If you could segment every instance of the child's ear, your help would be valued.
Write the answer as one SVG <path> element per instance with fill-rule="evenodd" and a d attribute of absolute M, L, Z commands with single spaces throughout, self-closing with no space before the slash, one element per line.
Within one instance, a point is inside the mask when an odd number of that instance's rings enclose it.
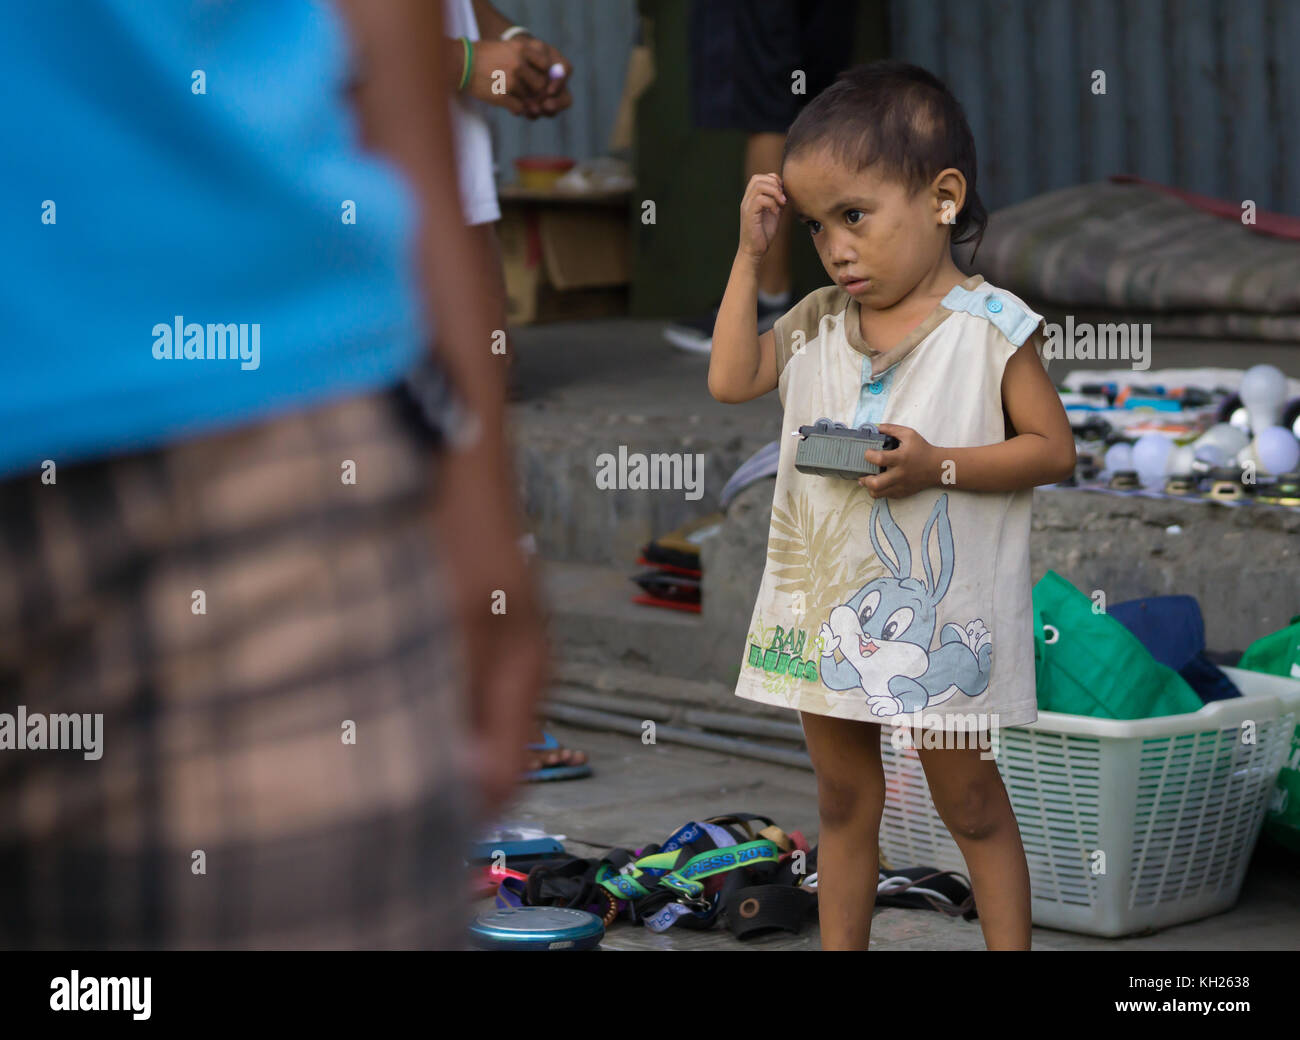
<path fill-rule="evenodd" d="M 941 224 L 954 225 L 964 205 L 967 189 L 965 177 L 960 171 L 954 168 L 947 168 L 939 173 L 932 182 L 932 193 L 936 217 Z"/>

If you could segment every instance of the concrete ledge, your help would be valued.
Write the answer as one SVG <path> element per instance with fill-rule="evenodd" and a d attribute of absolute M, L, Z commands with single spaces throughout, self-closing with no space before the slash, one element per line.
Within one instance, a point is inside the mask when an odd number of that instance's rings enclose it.
<path fill-rule="evenodd" d="M 1031 544 L 1031 572 L 1035 581 L 1050 567 L 1084 591 L 1105 590 L 1108 604 L 1151 595 L 1186 594 L 1198 599 L 1205 622 L 1207 646 L 1212 650 L 1243 650 L 1253 641 L 1286 625 L 1300 610 L 1300 509 L 1264 506 L 1229 507 L 1213 502 L 1131 497 L 1062 489 L 1039 490 L 1034 493 Z"/>
<path fill-rule="evenodd" d="M 1187 594 L 1198 599 L 1205 621 L 1207 646 L 1214 651 L 1241 650 L 1261 636 L 1285 626 L 1300 609 L 1300 510 L 1253 507 L 1232 508 L 1210 503 L 1125 497 L 1071 490 L 1035 491 L 1030 551 L 1033 581 L 1052 568 L 1085 592 L 1104 590 L 1108 604 L 1150 595 Z M 593 668 L 616 665 L 664 676 L 719 683 L 729 692 L 738 676 L 744 643 L 765 560 L 773 480 L 764 480 L 741 493 L 730 506 L 721 536 L 703 543 L 703 611 L 697 615 L 634 604 L 632 550 L 620 566 L 548 560 L 545 571 L 554 639 L 566 661 L 588 661 Z M 698 699 L 748 712 L 758 706 L 729 696 L 720 702 L 711 697 Z"/>

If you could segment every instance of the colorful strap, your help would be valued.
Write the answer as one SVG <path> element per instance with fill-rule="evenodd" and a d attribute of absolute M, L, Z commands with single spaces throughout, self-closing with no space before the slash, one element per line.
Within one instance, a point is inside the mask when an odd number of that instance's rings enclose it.
<path fill-rule="evenodd" d="M 466 37 L 463 36 L 459 38 L 462 43 L 464 51 L 464 62 L 462 75 L 457 88 L 458 92 L 463 91 L 468 83 L 472 69 L 473 55 L 473 43 Z"/>

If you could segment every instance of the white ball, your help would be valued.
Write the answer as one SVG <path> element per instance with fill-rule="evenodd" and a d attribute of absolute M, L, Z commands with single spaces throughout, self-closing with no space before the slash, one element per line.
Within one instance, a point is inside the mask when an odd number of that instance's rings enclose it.
<path fill-rule="evenodd" d="M 1265 472 L 1275 475 L 1294 471 L 1300 459 L 1300 443 L 1285 427 L 1273 426 L 1261 430 L 1254 444 L 1260 463 Z"/>
<path fill-rule="evenodd" d="M 1112 474 L 1121 470 L 1133 470 L 1133 454 L 1132 447 L 1127 443 L 1119 442 L 1107 449 L 1104 460 L 1104 468 Z"/>
<path fill-rule="evenodd" d="M 1137 471 L 1143 485 L 1162 484 L 1168 458 L 1173 447 L 1172 441 L 1166 436 L 1156 433 L 1149 433 L 1141 436 L 1134 445 L 1132 451 L 1133 466 Z"/>

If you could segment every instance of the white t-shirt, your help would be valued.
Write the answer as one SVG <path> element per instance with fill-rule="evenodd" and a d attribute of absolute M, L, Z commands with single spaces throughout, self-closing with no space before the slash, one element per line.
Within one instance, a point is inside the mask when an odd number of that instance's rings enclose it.
<path fill-rule="evenodd" d="M 462 205 L 467 224 L 475 225 L 497 221 L 501 216 L 496 189 L 490 132 L 482 111 L 482 103 L 466 94 L 453 99 L 451 105 L 453 132 L 457 154 Z M 465 37 L 473 41 L 479 40 L 479 31 L 470 0 L 444 0 L 444 35 L 453 38 Z"/>
<path fill-rule="evenodd" d="M 922 713 L 922 726 L 968 730 L 1029 723 L 1037 719 L 1029 552 L 1031 489 L 997 494 L 937 486 L 903 499 L 874 499 L 856 481 L 801 473 L 794 466 L 799 427 L 826 418 L 852 426 L 884 422 L 911 427 L 936 446 L 957 448 L 999 443 L 1009 435 L 1000 394 L 1005 363 L 1028 338 L 1042 357 L 1041 317 L 1014 296 L 974 275 L 949 293 L 932 315 L 899 344 L 881 353 L 862 341 L 857 302 L 837 286 L 817 290 L 776 322 L 774 331 L 785 415 L 765 570 L 742 657 L 737 696 L 816 714 L 880 723 Z"/>

